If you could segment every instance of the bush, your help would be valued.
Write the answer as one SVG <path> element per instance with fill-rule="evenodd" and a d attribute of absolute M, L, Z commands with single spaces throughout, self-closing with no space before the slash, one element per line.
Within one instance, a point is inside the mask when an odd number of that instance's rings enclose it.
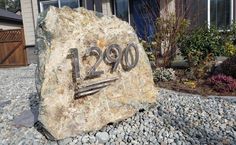
<path fill-rule="evenodd" d="M 224 54 L 222 55 L 230 57 L 236 55 L 236 20 L 234 23 L 229 26 L 231 27 L 226 27 L 225 29 L 221 31 L 221 35 L 222 39 L 224 42 Z"/>
<path fill-rule="evenodd" d="M 155 59 L 155 54 L 153 53 L 153 49 L 156 45 L 156 43 L 154 42 L 150 42 L 140 39 L 139 39 L 141 44 L 142 44 L 143 47 L 149 59 L 149 61 L 155 61 L 156 57 Z"/>
<path fill-rule="evenodd" d="M 221 66 L 222 72 L 226 75 L 232 76 L 232 77 L 236 78 L 236 56 L 232 56 L 234 57 L 229 58 L 222 63 Z"/>
<path fill-rule="evenodd" d="M 232 25 L 231 23 L 230 30 L 226 32 L 228 32 L 227 38 L 228 36 L 228 40 L 232 42 L 233 45 L 236 45 L 236 20 Z"/>
<path fill-rule="evenodd" d="M 176 54 L 177 47 L 178 41 L 182 35 L 186 32 L 189 25 L 190 24 L 188 20 L 183 17 L 179 17 L 172 13 L 168 13 L 167 12 L 166 17 L 161 17 L 157 19 L 156 26 L 157 31 L 156 34 L 154 41 L 156 42 L 157 46 L 157 48 L 158 52 L 160 47 L 162 50 L 163 63 L 159 66 L 165 67 L 169 67 L 171 64 L 171 62 L 174 58 Z M 156 66 L 158 66 L 159 65 L 158 60 L 158 58 L 156 58 Z"/>
<path fill-rule="evenodd" d="M 230 92 L 236 91 L 236 80 L 229 76 L 224 75 L 220 74 L 219 75 L 213 76 L 207 80 L 207 84 L 213 88 L 213 90 L 214 90 L 221 93 Z"/>
<path fill-rule="evenodd" d="M 224 48 L 225 50 L 224 55 L 227 56 L 231 57 L 236 55 L 236 46 L 233 45 L 233 42 L 226 42 Z"/>
<path fill-rule="evenodd" d="M 178 44 L 180 48 L 181 53 L 184 58 L 188 63 L 191 71 L 195 75 L 197 75 L 196 78 L 201 78 L 205 76 L 207 71 L 210 70 L 213 64 L 210 62 L 214 61 L 216 56 L 220 56 L 223 52 L 223 45 L 224 43 L 221 37 L 219 32 L 216 27 L 211 27 L 210 29 L 206 26 L 202 26 L 204 27 L 199 27 L 184 35 L 180 39 Z"/>
<path fill-rule="evenodd" d="M 159 81 L 166 81 L 164 82 L 174 80 L 176 79 L 175 72 L 172 68 L 167 69 L 165 68 L 164 68 L 160 67 L 162 68 L 158 68 L 154 71 L 153 75 L 154 73 L 154 79 L 156 82 Z"/>

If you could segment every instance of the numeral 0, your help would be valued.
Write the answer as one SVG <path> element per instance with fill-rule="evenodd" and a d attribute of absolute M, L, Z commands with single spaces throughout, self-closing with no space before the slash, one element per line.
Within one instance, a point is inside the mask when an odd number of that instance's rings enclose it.
<path fill-rule="evenodd" d="M 137 64 L 139 60 L 139 52 L 137 46 L 135 44 L 131 43 L 131 45 L 130 43 L 126 49 L 124 49 L 122 57 L 122 66 L 124 70 L 128 71 L 135 67 Z M 133 53 L 132 51 L 132 47 L 134 49 L 135 53 L 135 59 L 134 57 L 132 53 Z M 129 55 L 130 57 L 132 59 L 129 59 Z"/>

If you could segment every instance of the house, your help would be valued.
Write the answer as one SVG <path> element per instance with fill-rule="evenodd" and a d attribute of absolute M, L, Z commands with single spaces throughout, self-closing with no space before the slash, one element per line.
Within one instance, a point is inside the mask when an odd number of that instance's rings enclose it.
<path fill-rule="evenodd" d="M 191 26 L 199 25 L 204 23 L 208 23 L 210 25 L 216 25 L 220 30 L 220 28 L 229 26 L 236 18 L 236 0 L 21 0 L 21 6 L 22 10 L 26 45 L 28 54 L 29 62 L 35 62 L 30 60 L 30 56 L 34 56 L 35 34 L 35 28 L 36 26 L 38 13 L 45 11 L 50 5 L 58 7 L 68 6 L 72 8 L 84 7 L 90 10 L 94 10 L 102 13 L 106 15 L 115 15 L 121 19 L 126 21 L 132 25 L 135 29 L 139 37 L 144 38 L 149 38 L 153 37 L 155 26 L 154 28 L 156 17 L 165 17 L 167 12 L 175 13 L 176 15 L 183 16 L 191 20 Z"/>
<path fill-rule="evenodd" d="M 0 29 L 5 30 L 20 29 L 23 27 L 23 24 L 21 15 L 18 15 L 12 12 L 7 11 L 3 9 L 0 9 Z"/>

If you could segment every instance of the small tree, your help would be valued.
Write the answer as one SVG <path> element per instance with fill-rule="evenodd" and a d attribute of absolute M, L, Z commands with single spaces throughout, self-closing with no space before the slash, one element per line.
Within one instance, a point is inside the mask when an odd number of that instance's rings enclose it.
<path fill-rule="evenodd" d="M 152 55 L 149 56 L 154 56 L 155 66 L 169 67 L 171 64 L 171 62 L 176 54 L 178 40 L 182 34 L 186 31 L 190 23 L 187 19 L 185 19 L 189 12 L 192 3 L 184 3 L 184 0 L 181 0 L 180 3 L 176 2 L 176 10 L 173 12 L 172 8 L 169 8 L 168 3 L 169 5 L 170 0 L 165 0 L 161 2 L 163 3 L 162 4 L 158 3 L 158 7 L 160 14 L 156 11 L 150 8 L 151 7 L 149 3 L 147 1 L 144 5 L 144 12 L 139 15 L 141 15 L 146 16 L 147 14 L 151 15 L 148 18 L 147 23 L 148 24 L 152 23 L 155 25 L 154 34 L 155 32 L 155 37 L 151 40 L 152 42 L 151 43 L 149 38 L 145 39 L 149 45 L 145 45 L 147 46 L 151 46 L 152 48 L 147 50 L 151 50 Z M 178 8 L 183 6 L 184 5 L 186 9 L 180 8 Z M 163 59 L 162 63 L 160 63 L 160 59 Z M 158 18 L 154 20 L 152 18 Z M 159 6 L 162 5 L 161 7 Z"/>
<path fill-rule="evenodd" d="M 180 36 L 184 34 L 187 29 L 189 25 L 189 21 L 188 20 L 183 18 L 184 17 L 176 17 L 176 15 L 172 13 L 170 13 L 165 17 L 158 18 L 156 23 L 157 31 L 155 39 L 155 41 L 157 45 L 157 47 L 161 47 L 163 57 L 163 61 L 162 66 L 165 67 L 169 67 L 171 64 L 171 62 L 176 54 L 178 39 L 179 41 Z M 156 64 L 158 67 L 158 60 L 156 60 Z"/>

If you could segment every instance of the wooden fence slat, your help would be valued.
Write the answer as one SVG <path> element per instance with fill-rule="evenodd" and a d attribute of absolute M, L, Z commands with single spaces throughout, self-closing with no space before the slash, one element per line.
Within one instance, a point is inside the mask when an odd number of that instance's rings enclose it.
<path fill-rule="evenodd" d="M 12 38 L 13 40 L 15 36 L 18 36 L 12 33 L 11 36 L 10 34 L 8 39 L 12 40 Z"/>
<path fill-rule="evenodd" d="M 8 34 L 9 33 L 5 33 L 1 34 L 4 36 L 0 39 L 5 40 Z"/>
<path fill-rule="evenodd" d="M 3 34 L 0 30 L 0 41 L 3 37 Z"/>

